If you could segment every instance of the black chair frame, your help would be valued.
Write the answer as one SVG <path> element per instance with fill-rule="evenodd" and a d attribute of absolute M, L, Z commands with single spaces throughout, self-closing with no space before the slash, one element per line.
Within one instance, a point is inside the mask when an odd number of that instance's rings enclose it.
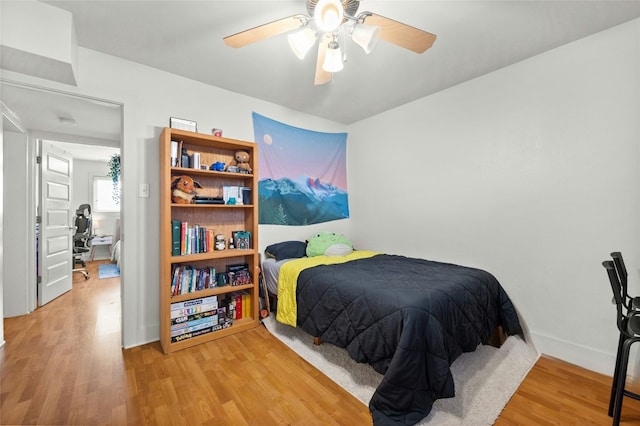
<path fill-rule="evenodd" d="M 616 358 L 608 415 L 613 417 L 612 425 L 617 426 L 620 422 L 623 398 L 626 396 L 640 401 L 640 394 L 626 390 L 626 377 L 630 351 L 633 344 L 640 341 L 640 311 L 629 308 L 632 304 L 620 280 L 621 271 L 617 270 L 615 261 L 607 260 L 602 263 L 607 273 L 613 293 L 617 312 L 617 326 L 620 333 Z"/>

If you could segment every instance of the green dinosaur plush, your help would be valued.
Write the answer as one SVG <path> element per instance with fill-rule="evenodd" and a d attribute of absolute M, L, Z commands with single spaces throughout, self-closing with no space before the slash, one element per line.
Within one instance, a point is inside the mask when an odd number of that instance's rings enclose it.
<path fill-rule="evenodd" d="M 310 257 L 322 255 L 333 256 L 344 256 L 349 254 L 353 251 L 353 247 L 350 241 L 345 237 L 343 235 L 329 232 L 320 232 L 308 240 L 306 251 L 307 256 Z"/>

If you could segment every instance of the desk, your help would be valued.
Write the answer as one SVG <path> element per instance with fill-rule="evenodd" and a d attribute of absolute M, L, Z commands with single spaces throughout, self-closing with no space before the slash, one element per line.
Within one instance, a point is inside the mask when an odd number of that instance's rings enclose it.
<path fill-rule="evenodd" d="M 113 235 L 96 235 L 91 241 L 91 249 L 90 260 L 92 261 L 94 260 L 95 248 L 97 246 L 107 245 L 109 250 L 109 256 L 111 255 L 111 251 L 113 242 Z"/>

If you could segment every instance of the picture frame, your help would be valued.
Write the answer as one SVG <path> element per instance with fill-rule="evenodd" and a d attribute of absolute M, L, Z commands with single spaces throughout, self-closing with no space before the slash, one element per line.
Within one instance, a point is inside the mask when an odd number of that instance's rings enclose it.
<path fill-rule="evenodd" d="M 174 129 L 184 130 L 193 132 L 197 132 L 197 122 L 190 120 L 183 119 L 175 117 L 170 117 L 170 127 Z"/>

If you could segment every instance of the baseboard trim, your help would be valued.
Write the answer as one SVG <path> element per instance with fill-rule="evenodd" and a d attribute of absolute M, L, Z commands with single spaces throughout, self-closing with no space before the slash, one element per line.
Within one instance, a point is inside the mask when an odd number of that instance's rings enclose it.
<path fill-rule="evenodd" d="M 615 364 L 616 353 L 607 353 L 600 350 L 559 339 L 545 334 L 534 331 L 529 331 L 536 347 L 540 353 L 557 358 L 570 363 L 608 376 L 612 376 Z"/>

